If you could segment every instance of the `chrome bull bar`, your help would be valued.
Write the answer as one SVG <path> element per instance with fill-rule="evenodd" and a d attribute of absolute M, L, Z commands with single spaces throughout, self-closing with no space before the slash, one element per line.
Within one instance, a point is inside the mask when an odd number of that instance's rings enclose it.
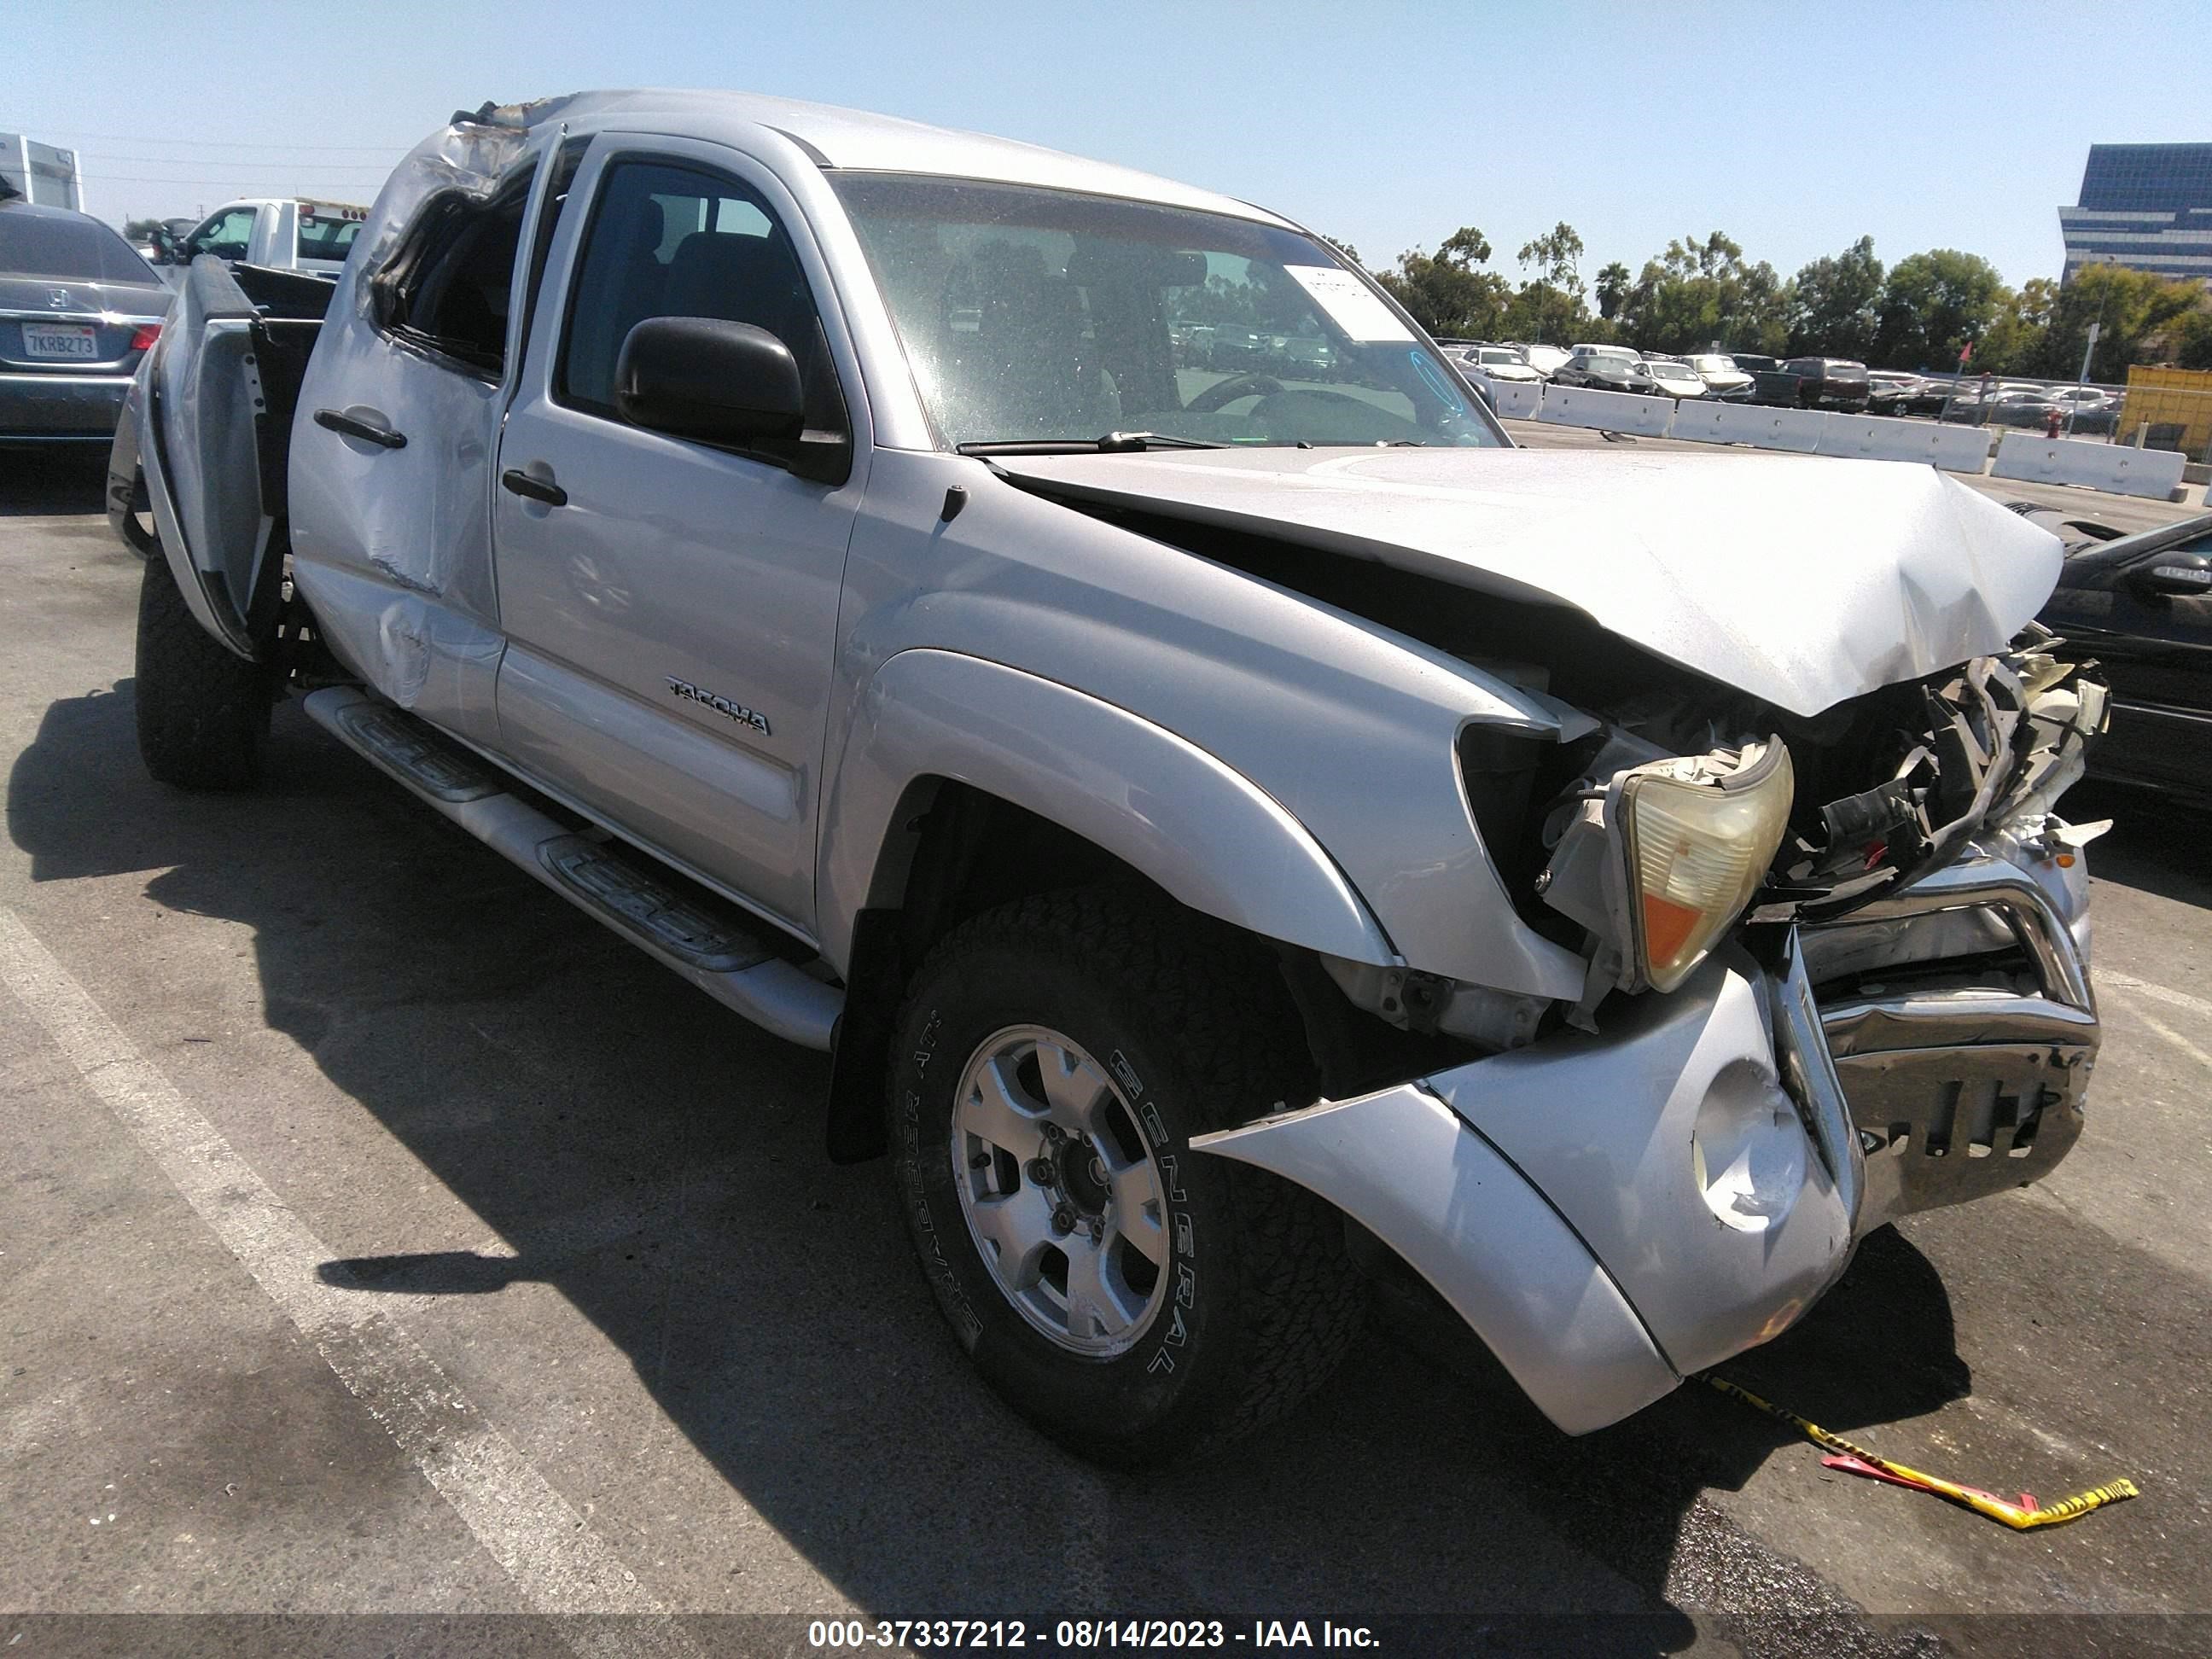
<path fill-rule="evenodd" d="M 2100 1031 L 2087 972 L 2080 854 L 2003 837 L 1843 921 L 1799 930 L 1804 976 L 1816 986 L 1857 976 L 1851 994 L 1817 1001 L 1826 1054 L 1848 1104 L 1864 1173 L 1856 1226 L 1861 1234 L 1899 1215 L 1965 1201 L 2039 1180 L 2061 1160 L 2081 1132 L 2083 1097 Z M 2015 949 L 2026 973 L 1991 972 L 1981 964 Z M 1913 981 L 1893 992 L 1865 980 L 1887 969 Z"/>

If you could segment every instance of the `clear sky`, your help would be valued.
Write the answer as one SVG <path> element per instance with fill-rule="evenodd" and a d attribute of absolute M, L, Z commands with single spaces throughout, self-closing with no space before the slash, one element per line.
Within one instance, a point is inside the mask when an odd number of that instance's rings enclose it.
<path fill-rule="evenodd" d="M 14 18 L 0 83 L 0 128 L 82 150 L 89 207 L 104 217 L 186 215 L 240 194 L 309 194 L 370 202 L 393 159 L 459 107 L 611 85 L 726 86 L 842 104 L 1016 137 L 1145 168 L 1261 203 L 1358 246 L 1370 266 L 1475 223 L 1509 275 L 1519 246 L 1563 217 L 1584 237 L 1586 281 L 1609 258 L 1637 267 L 1674 236 L 1720 228 L 1784 273 L 1870 233 L 1885 263 L 1930 246 L 1981 252 L 2014 283 L 2059 270 L 2056 205 L 2074 201 L 2089 143 L 2212 140 L 2212 3 L 1388 3 L 1383 0 L 1083 3 L 1077 0 L 709 3 L 707 0 L 378 0 L 374 3 L 45 0 L 29 53 L 28 15 Z"/>

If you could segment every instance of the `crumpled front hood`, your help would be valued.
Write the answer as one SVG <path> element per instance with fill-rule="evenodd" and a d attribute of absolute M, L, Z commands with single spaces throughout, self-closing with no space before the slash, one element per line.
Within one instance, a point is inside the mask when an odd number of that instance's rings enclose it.
<path fill-rule="evenodd" d="M 1371 560 L 1478 591 L 1574 607 L 1636 646 L 1799 714 L 2003 648 L 2052 592 L 2063 562 L 2057 539 L 1929 465 L 1765 454 L 1620 454 L 1515 450 L 1262 450 L 992 457 L 992 465 L 1037 492 L 1207 522 Z"/>

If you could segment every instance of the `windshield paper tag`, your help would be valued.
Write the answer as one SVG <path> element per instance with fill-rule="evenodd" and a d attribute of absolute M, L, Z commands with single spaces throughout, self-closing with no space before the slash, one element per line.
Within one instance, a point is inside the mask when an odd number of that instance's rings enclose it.
<path fill-rule="evenodd" d="M 1352 272 L 1333 266 L 1287 265 L 1285 270 L 1353 342 L 1408 341 L 1414 337 L 1395 314 Z"/>

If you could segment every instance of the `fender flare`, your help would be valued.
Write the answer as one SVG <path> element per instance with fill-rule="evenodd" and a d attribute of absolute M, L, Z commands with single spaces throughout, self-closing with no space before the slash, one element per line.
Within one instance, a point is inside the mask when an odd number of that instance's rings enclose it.
<path fill-rule="evenodd" d="M 865 908 L 896 901 L 884 888 L 903 878 L 881 854 L 902 827 L 894 820 L 911 781 L 928 775 L 958 781 L 1024 808 L 1104 848 L 1192 908 L 1268 939 L 1364 963 L 1396 965 L 1396 950 L 1348 879 L 1304 825 L 1252 782 L 1189 741 L 1128 711 L 1054 681 L 978 657 L 919 647 L 886 659 L 860 693 L 838 763 L 823 823 L 818 902 L 823 956 L 842 972 L 849 964 L 855 916 Z"/>

